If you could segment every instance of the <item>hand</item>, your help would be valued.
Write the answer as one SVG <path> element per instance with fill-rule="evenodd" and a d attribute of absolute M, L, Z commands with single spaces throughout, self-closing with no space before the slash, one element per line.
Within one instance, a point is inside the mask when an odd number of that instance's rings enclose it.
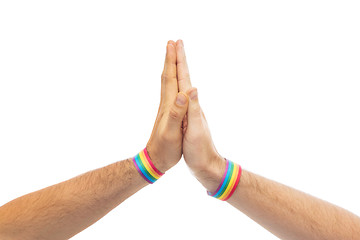
<path fill-rule="evenodd" d="M 182 138 L 183 140 L 182 122 L 187 111 L 188 105 L 188 98 L 186 94 L 180 91 L 179 93 L 176 72 L 176 43 L 170 40 L 167 45 L 166 59 L 165 60 L 164 69 L 161 78 L 161 100 L 157 116 L 151 136 L 146 147 L 150 157 L 154 164 L 161 172 L 165 172 L 177 163 L 181 159 L 182 153 Z"/>
<path fill-rule="evenodd" d="M 225 171 L 226 164 L 224 159 L 217 151 L 213 143 L 205 116 L 199 104 L 198 93 L 196 88 L 192 88 L 183 43 L 181 39 L 176 42 L 177 62 L 177 78 L 180 91 L 188 93 L 189 99 L 189 105 L 187 114 L 183 126 L 184 139 L 183 137 L 183 152 L 184 158 L 187 164 L 199 181 L 210 191 L 214 191 L 220 183 L 222 175 Z"/>

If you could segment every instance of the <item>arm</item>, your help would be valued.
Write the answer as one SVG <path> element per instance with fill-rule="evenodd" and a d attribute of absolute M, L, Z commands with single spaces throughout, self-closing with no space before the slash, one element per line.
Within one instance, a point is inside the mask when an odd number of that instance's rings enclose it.
<path fill-rule="evenodd" d="M 271 232 L 282 239 L 294 239 L 298 240 L 311 239 L 335 240 L 342 239 L 360 239 L 360 218 L 349 212 L 343 209 L 294 189 L 259 176 L 250 172 L 243 170 L 240 182 L 231 198 L 226 201 L 241 211 Z M 222 179 L 226 166 L 225 160 L 217 151 L 212 141 L 209 129 L 206 120 L 199 104 L 197 89 L 191 87 L 188 68 L 186 63 L 186 59 L 182 41 L 177 41 L 177 48 L 178 78 L 180 91 L 188 92 L 190 99 L 187 118 L 184 130 L 183 152 L 185 161 L 195 176 L 203 185 L 208 191 L 213 192 L 217 189 Z"/>
<path fill-rule="evenodd" d="M 97 221 L 122 202 L 136 192 L 148 184 L 138 173 L 131 159 L 127 159 L 96 170 L 91 171 L 66 181 L 26 195 L 16 199 L 6 204 L 0 208 L 0 239 L 68 239 Z"/>
<path fill-rule="evenodd" d="M 328 240 L 335 239 L 350 239 L 354 240 L 360 238 L 360 218 L 346 210 L 327 202 L 281 184 L 262 177 L 244 170 L 241 181 L 235 193 L 228 201 L 232 205 L 260 224 L 275 235 L 282 239 L 324 239 Z"/>
<path fill-rule="evenodd" d="M 68 239 L 97 221 L 130 196 L 149 183 L 140 175 L 131 159 L 127 159 L 96 170 L 91 171 L 69 180 L 23 196 L 12 201 L 0 207 L 0 239 L 5 240 L 19 239 L 23 240 L 36 239 L 49 239 L 53 240 Z M 157 169 L 164 172 L 173 166 L 180 160 L 182 153 L 182 134 L 181 129 L 182 121 L 187 111 L 188 99 L 186 95 L 178 92 L 176 76 L 176 48 L 174 42 L 169 40 L 164 69 L 161 80 L 161 101 L 155 124 L 149 141 L 146 147 L 152 161 Z"/>
<path fill-rule="evenodd" d="M 227 202 L 229 203 L 281 239 L 301 240 L 305 239 L 328 240 L 334 240 L 343 239 L 350 240 L 360 239 L 360 218 L 348 211 L 332 204 L 297 190 L 247 171 L 243 170 L 240 182 L 231 198 Z M 196 176 L 201 183 L 210 191 L 214 191 L 217 187 L 225 170 L 225 164 L 223 158 L 218 157 L 218 162 L 221 166 L 214 168 L 203 169 L 202 173 L 198 172 Z"/>

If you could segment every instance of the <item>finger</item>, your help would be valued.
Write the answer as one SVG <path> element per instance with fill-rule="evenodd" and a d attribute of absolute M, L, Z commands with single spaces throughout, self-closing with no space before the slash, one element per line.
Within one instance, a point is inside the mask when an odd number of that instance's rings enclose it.
<path fill-rule="evenodd" d="M 174 103 L 171 107 L 169 112 L 169 116 L 167 124 L 168 130 L 173 133 L 177 131 L 180 131 L 182 126 L 182 122 L 184 118 L 188 108 L 188 104 L 189 102 L 188 97 L 185 93 L 181 92 L 179 92 Z"/>
<path fill-rule="evenodd" d="M 187 115 L 187 125 L 189 126 L 193 125 L 194 126 L 201 126 L 196 124 L 200 124 L 203 114 L 199 103 L 198 96 L 198 92 L 196 88 L 191 88 L 187 91 L 187 95 L 189 96 L 189 103 Z"/>
<path fill-rule="evenodd" d="M 176 49 L 175 42 L 170 40 L 167 45 L 166 57 L 165 60 L 164 69 L 161 78 L 161 95 L 162 99 L 161 100 L 165 102 L 172 102 L 178 92 L 178 89 L 176 75 Z"/>
<path fill-rule="evenodd" d="M 183 120 L 182 126 L 183 130 L 183 134 L 186 132 L 188 124 L 187 115 L 187 113 L 186 113 Z"/>
<path fill-rule="evenodd" d="M 186 92 L 191 88 L 191 84 L 188 66 L 187 63 L 186 58 L 183 41 L 179 39 L 176 43 L 177 61 L 177 78 L 179 89 L 179 91 Z"/>

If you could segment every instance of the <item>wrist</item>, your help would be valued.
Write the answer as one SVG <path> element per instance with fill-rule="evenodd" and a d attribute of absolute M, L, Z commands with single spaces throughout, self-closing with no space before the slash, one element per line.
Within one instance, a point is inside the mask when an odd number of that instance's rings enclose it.
<path fill-rule="evenodd" d="M 164 173 L 172 167 L 165 161 L 161 161 L 161 159 L 156 148 L 153 148 L 153 146 L 148 144 L 147 143 L 146 149 L 149 156 L 154 165 L 157 169 L 163 173 Z"/>
<path fill-rule="evenodd" d="M 136 168 L 139 173 L 148 183 L 152 184 L 158 180 L 164 173 L 165 172 L 161 172 L 157 167 L 156 168 L 153 162 L 150 158 L 146 148 L 133 157 L 133 162 Z"/>
<path fill-rule="evenodd" d="M 196 171 L 193 171 L 193 173 L 200 183 L 210 192 L 214 192 L 218 187 L 222 180 L 223 175 L 226 170 L 226 160 L 218 154 L 217 154 L 211 159 L 212 160 L 201 169 Z"/>

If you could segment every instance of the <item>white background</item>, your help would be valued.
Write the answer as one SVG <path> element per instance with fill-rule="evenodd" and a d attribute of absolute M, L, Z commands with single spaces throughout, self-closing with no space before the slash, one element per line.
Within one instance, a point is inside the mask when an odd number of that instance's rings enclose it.
<path fill-rule="evenodd" d="M 170 39 L 184 39 L 193 85 L 199 89 L 200 101 L 209 123 L 216 147 L 222 155 L 240 164 L 246 169 L 296 188 L 341 206 L 360 215 L 359 175 L 360 145 L 360 13 L 360 1 L 303 0 L 299 1 L 66 1 L 14 1 L 1 0 L 0 8 L 0 205 L 22 195 L 73 177 L 87 171 L 133 156 L 144 147 L 150 135 L 160 100 L 160 80 L 164 59 L 166 42 Z M 223 238 L 246 239 L 278 239 L 231 206 L 209 197 L 182 161 L 155 184 L 142 189 L 101 220 L 72 239 L 75 239 L 215 239 Z"/>

